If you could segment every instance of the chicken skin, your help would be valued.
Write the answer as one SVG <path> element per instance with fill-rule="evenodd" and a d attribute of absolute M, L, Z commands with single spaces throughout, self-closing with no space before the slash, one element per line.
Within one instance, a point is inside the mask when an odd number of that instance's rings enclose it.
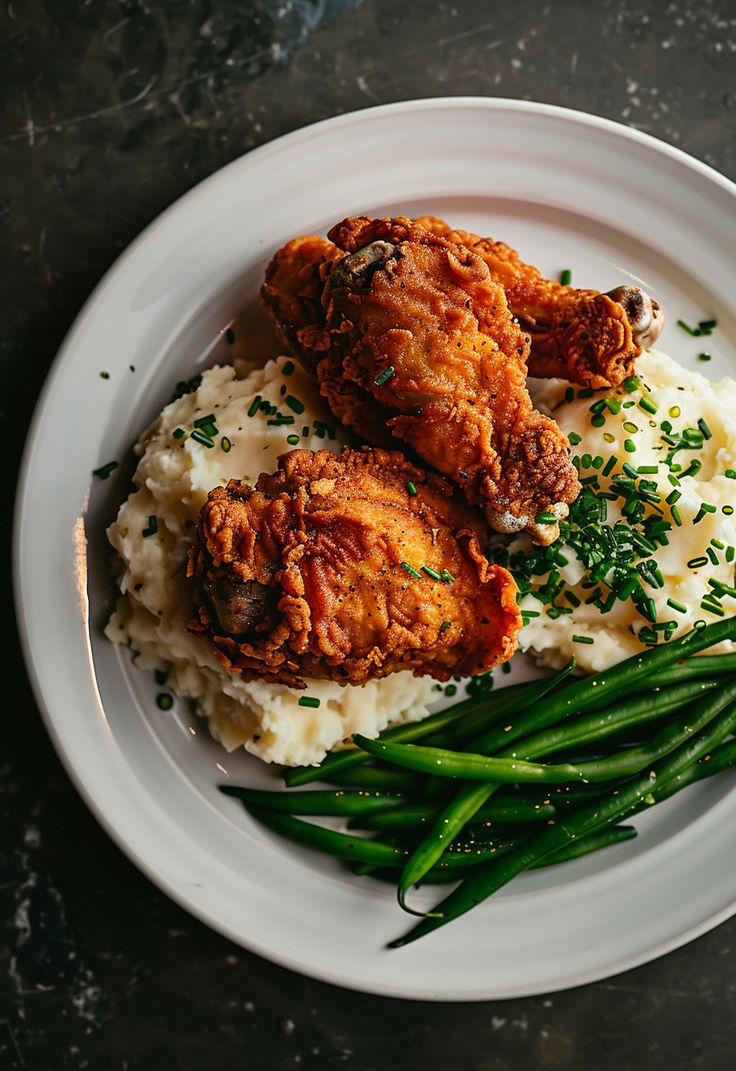
<path fill-rule="evenodd" d="M 350 255 L 336 262 L 328 275 L 322 299 L 331 360 L 318 368 L 323 392 L 331 401 L 331 384 L 324 368 L 339 369 L 339 379 L 356 385 L 391 413 L 388 425 L 393 435 L 413 448 L 418 456 L 461 486 L 471 504 L 481 506 L 491 527 L 505 533 L 529 529 L 539 542 L 548 543 L 557 537 L 557 524 L 580 489 L 566 439 L 554 421 L 535 410 L 525 384 L 529 339 L 509 312 L 503 289 L 493 281 L 487 265 L 476 253 L 403 220 L 360 218 L 346 220 L 331 231 L 328 237 Z"/>
<path fill-rule="evenodd" d="M 504 288 L 511 312 L 531 335 L 531 350 L 528 364 L 530 376 L 559 377 L 595 389 L 618 385 L 634 372 L 634 362 L 643 349 L 653 346 L 662 331 L 664 316 L 659 304 L 638 287 L 620 286 L 606 293 L 588 289 L 578 289 L 544 278 L 537 268 L 523 262 L 516 251 L 504 243 L 452 228 L 440 218 L 425 216 L 415 221 L 417 225 L 473 250 L 486 262 L 495 281 Z"/>
<path fill-rule="evenodd" d="M 398 453 L 367 449 L 339 454 L 296 450 L 281 456 L 277 473 L 260 475 L 255 487 L 235 480 L 211 491 L 201 512 L 197 544 L 191 555 L 188 574 L 196 579 L 198 615 L 189 628 L 208 637 L 224 667 L 246 680 L 260 679 L 303 688 L 305 677 L 358 685 L 402 669 L 446 681 L 450 676 L 480 673 L 512 656 L 520 623 L 514 582 L 507 570 L 489 563 L 482 553 L 483 523 L 466 507 L 453 500 L 448 483 L 413 466 Z"/>

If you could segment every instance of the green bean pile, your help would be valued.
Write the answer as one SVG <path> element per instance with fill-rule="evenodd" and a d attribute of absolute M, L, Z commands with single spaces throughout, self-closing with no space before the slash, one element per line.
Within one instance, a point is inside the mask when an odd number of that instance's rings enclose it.
<path fill-rule="evenodd" d="M 634 837 L 637 829 L 622 822 L 694 783 L 736 765 L 736 655 L 698 654 L 723 641 L 736 639 L 736 616 L 699 629 L 628 659 L 607 671 L 582 679 L 569 679 L 572 663 L 555 676 L 470 697 L 420 722 L 388 729 L 373 740 L 356 735 L 352 749 L 329 755 L 319 766 L 287 770 L 283 776 L 289 791 L 271 792 L 227 785 L 221 791 L 240 799 L 251 814 L 272 831 L 295 842 L 345 860 L 356 873 L 395 883 L 400 907 L 422 920 L 388 947 L 403 946 L 459 917 L 525 870 L 560 863 Z M 413 909 L 406 900 L 415 885 L 451 882 L 454 888 L 429 913 Z M 341 833 L 295 816 L 344 817 L 349 831 Z M 298 789 L 316 780 L 334 785 L 333 789 Z"/>

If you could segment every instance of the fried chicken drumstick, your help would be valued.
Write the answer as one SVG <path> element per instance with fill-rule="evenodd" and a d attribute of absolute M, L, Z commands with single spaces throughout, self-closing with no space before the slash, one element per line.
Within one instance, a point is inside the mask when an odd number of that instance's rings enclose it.
<path fill-rule="evenodd" d="M 317 368 L 322 390 L 336 415 L 370 441 L 376 441 L 370 422 L 411 446 L 418 455 L 461 487 L 471 503 L 481 506 L 490 525 L 503 533 L 529 529 L 541 543 L 550 543 L 558 533 L 557 523 L 580 490 L 566 440 L 555 423 L 534 409 L 525 383 L 529 338 L 510 314 L 503 289 L 494 282 L 482 257 L 405 219 L 372 220 L 362 216 L 342 222 L 329 233 L 330 240 L 347 254 L 326 267 L 321 298 L 323 324 Z M 273 287 L 274 272 L 269 268 L 263 299 L 279 323 L 284 311 L 283 292 Z M 301 273 L 298 248 L 291 257 L 295 276 Z"/>
<path fill-rule="evenodd" d="M 223 666 L 246 679 L 261 679 L 303 688 L 305 677 L 359 684 L 405 669 L 440 679 L 483 672 L 514 654 L 520 621 L 515 584 L 506 569 L 488 563 L 481 551 L 483 524 L 468 508 L 454 501 L 446 481 L 415 468 L 398 453 L 367 449 L 337 454 L 296 450 L 281 457 L 276 474 L 261 474 L 255 487 L 235 480 L 211 492 L 201 512 L 197 543 L 187 572 L 196 578 L 198 615 L 189 628 L 208 636 Z"/>
<path fill-rule="evenodd" d="M 516 251 L 504 243 L 452 228 L 440 218 L 426 216 L 415 220 L 416 224 L 472 250 L 482 257 L 490 269 L 494 280 L 504 288 L 511 312 L 531 335 L 530 376 L 559 377 L 595 389 L 618 385 L 633 372 L 635 360 L 644 348 L 650 348 L 658 339 L 664 323 L 664 315 L 658 303 L 638 287 L 623 285 L 603 294 L 591 289 L 578 289 L 544 278 L 537 268 L 523 262 Z"/>

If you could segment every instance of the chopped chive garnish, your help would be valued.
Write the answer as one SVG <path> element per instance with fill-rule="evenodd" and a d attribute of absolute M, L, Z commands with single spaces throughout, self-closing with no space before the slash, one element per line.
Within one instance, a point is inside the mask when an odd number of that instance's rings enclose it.
<path fill-rule="evenodd" d="M 732 469 L 727 469 L 723 472 L 725 476 L 730 479 L 736 480 L 736 470 Z"/>
<path fill-rule="evenodd" d="M 570 269 L 563 269 L 560 274 L 560 284 L 564 286 L 568 286 L 571 284 L 572 274 Z"/>
<path fill-rule="evenodd" d="M 736 549 L 732 546 L 727 546 L 725 555 L 727 563 L 732 563 L 736 555 Z"/>
<path fill-rule="evenodd" d="M 629 438 L 624 440 L 624 449 L 629 453 L 636 453 L 636 447 L 633 441 Z"/>
<path fill-rule="evenodd" d="M 251 404 L 247 412 L 248 417 L 253 417 L 258 411 L 260 407 L 262 399 L 260 395 L 256 395 Z"/>
<path fill-rule="evenodd" d="M 282 368 L 282 374 L 286 376 L 290 376 L 294 372 L 295 366 L 291 360 L 287 360 L 284 364 Z"/>
<path fill-rule="evenodd" d="M 204 434 L 200 429 L 194 429 L 191 433 L 190 438 L 208 448 L 213 448 L 215 444 L 213 439 Z"/>
<path fill-rule="evenodd" d="M 301 433 L 302 437 L 307 437 L 309 434 L 309 426 L 304 425 Z"/>
<path fill-rule="evenodd" d="M 158 532 L 158 523 L 156 515 L 150 515 L 148 519 L 148 526 L 142 530 L 143 537 L 148 537 L 154 535 Z"/>
<path fill-rule="evenodd" d="M 416 486 L 412 481 L 408 481 L 405 485 L 405 488 L 409 496 L 413 497 L 417 495 L 417 490 Z"/>
<path fill-rule="evenodd" d="M 589 407 L 589 411 L 594 414 L 600 414 L 606 406 L 606 399 L 598 399 Z"/>
<path fill-rule="evenodd" d="M 592 459 L 592 467 L 597 470 L 600 470 L 603 466 L 604 462 L 604 458 L 598 455 Z"/>
<path fill-rule="evenodd" d="M 570 432 L 568 435 L 568 439 L 571 445 L 576 446 L 582 441 L 582 437 L 578 433 L 574 432 Z"/>
<path fill-rule="evenodd" d="M 112 461 L 100 467 L 92 472 L 92 475 L 104 480 L 108 478 L 113 471 L 119 466 L 119 462 L 115 461 Z"/>
<path fill-rule="evenodd" d="M 315 425 L 314 435 L 322 440 L 325 436 L 325 429 L 322 427 L 316 427 Z"/>
<path fill-rule="evenodd" d="M 719 564 L 717 555 L 715 551 L 712 547 L 706 548 L 706 553 L 710 560 L 713 565 L 717 565 Z"/>
<path fill-rule="evenodd" d="M 644 465 L 642 466 L 638 466 L 636 471 L 640 474 L 658 474 L 658 465 Z"/>
<path fill-rule="evenodd" d="M 299 696 L 298 705 L 303 707 L 316 708 L 320 707 L 321 701 L 319 698 L 310 696 Z"/>
<path fill-rule="evenodd" d="M 455 578 L 451 572 L 445 568 L 441 572 L 441 578 L 444 583 L 450 583 L 454 582 Z"/>
<path fill-rule="evenodd" d="M 667 496 L 665 500 L 667 504 L 672 505 L 676 503 L 681 497 L 681 493 L 676 488 Z"/>
<path fill-rule="evenodd" d="M 439 631 L 441 633 L 451 627 L 451 622 L 446 620 L 441 623 Z"/>
<path fill-rule="evenodd" d="M 221 450 L 225 453 L 229 453 L 232 447 L 232 442 L 227 436 L 223 436 L 220 442 Z"/>
<path fill-rule="evenodd" d="M 395 370 L 393 366 L 389 366 L 379 374 L 374 380 L 374 385 L 380 386 L 384 383 L 393 375 Z"/>
<path fill-rule="evenodd" d="M 539 511 L 535 517 L 535 522 L 538 524 L 553 524 L 557 522 L 557 517 L 552 513 L 548 511 Z"/>
<path fill-rule="evenodd" d="M 691 569 L 697 569 L 702 567 L 708 565 L 708 558 L 705 556 L 698 556 L 691 559 L 687 562 L 687 567 Z"/>
<path fill-rule="evenodd" d="M 208 414 L 207 416 L 201 417 L 194 421 L 194 428 L 205 428 L 209 425 L 214 424 L 216 418 L 214 414 Z"/>
<path fill-rule="evenodd" d="M 715 547 L 720 550 L 725 549 L 725 545 L 720 539 L 714 538 L 709 542 Z"/>
<path fill-rule="evenodd" d="M 630 421 L 625 421 L 623 425 L 624 430 L 632 434 L 638 432 L 639 428 L 636 424 Z"/>
<path fill-rule="evenodd" d="M 580 607 L 581 601 L 575 593 L 569 590 L 566 590 L 563 597 L 574 607 Z"/>
<path fill-rule="evenodd" d="M 457 691 L 457 687 L 453 684 L 450 684 L 445 687 L 444 692 L 445 696 L 451 697 L 455 695 Z"/>
<path fill-rule="evenodd" d="M 573 387 L 566 387 L 564 394 L 564 401 L 568 403 L 573 402 L 575 394 Z"/>
<path fill-rule="evenodd" d="M 658 410 L 658 406 L 650 399 L 646 397 L 642 397 L 639 402 L 640 408 L 647 412 L 651 414 L 656 414 Z"/>
<path fill-rule="evenodd" d="M 584 468 L 590 468 L 592 461 L 592 456 L 589 452 L 582 455 L 581 462 L 581 466 Z"/>
<path fill-rule="evenodd" d="M 677 527 L 682 526 L 682 519 L 678 507 L 675 505 L 671 505 L 671 515 L 673 520 Z"/>
<path fill-rule="evenodd" d="M 295 413 L 302 414 L 305 408 L 303 403 L 292 395 L 287 395 L 285 399 L 285 404 L 289 406 Z"/>
<path fill-rule="evenodd" d="M 287 436 L 287 443 L 291 445 L 298 445 L 299 441 L 299 436 L 295 434 L 291 434 Z"/>
<path fill-rule="evenodd" d="M 275 417 L 267 421 L 267 426 L 275 426 L 292 425 L 296 422 L 294 416 L 280 414 Z"/>
<path fill-rule="evenodd" d="M 605 425 L 606 417 L 602 414 L 597 414 L 591 417 L 591 425 L 597 428 L 601 427 Z"/>
<path fill-rule="evenodd" d="M 415 569 L 407 563 L 402 561 L 400 564 L 403 569 L 412 577 L 416 579 L 421 579 L 421 574 Z"/>
<path fill-rule="evenodd" d="M 722 510 L 723 514 L 730 516 L 734 513 L 734 507 L 731 505 L 723 505 Z"/>
<path fill-rule="evenodd" d="M 591 637 L 584 636 L 576 634 L 572 634 L 572 642 L 582 644 L 594 644 L 594 639 Z"/>
<path fill-rule="evenodd" d="M 692 327 L 679 318 L 676 322 L 679 327 L 692 337 L 696 337 L 700 336 L 704 332 L 698 327 Z"/>
<path fill-rule="evenodd" d="M 667 605 L 676 611 L 680 613 L 687 613 L 687 607 L 680 602 L 672 598 L 667 598 Z"/>
<path fill-rule="evenodd" d="M 609 411 L 613 415 L 617 415 L 621 410 L 622 404 L 620 399 L 616 398 L 607 398 L 605 404 Z"/>
<path fill-rule="evenodd" d="M 681 472 L 681 477 L 690 476 L 694 476 L 702 469 L 702 463 L 698 458 L 693 459 L 685 470 Z"/>
<path fill-rule="evenodd" d="M 624 473 L 633 479 L 637 479 L 637 470 L 627 462 L 624 462 L 622 466 Z"/>
<path fill-rule="evenodd" d="M 99 374 L 101 379 L 108 380 L 110 377 L 110 373 L 107 371 L 101 371 Z"/>
<path fill-rule="evenodd" d="M 710 361 L 712 358 L 710 354 L 706 352 L 700 352 L 698 355 L 698 360 L 705 362 Z"/>
<path fill-rule="evenodd" d="M 703 418 L 700 418 L 697 423 L 698 427 L 700 430 L 705 440 L 709 440 L 712 436 L 712 432 L 707 423 Z"/>
<path fill-rule="evenodd" d="M 422 571 L 433 579 L 441 582 L 441 574 L 432 568 L 427 566 L 422 566 Z"/>
<path fill-rule="evenodd" d="M 698 326 L 701 331 L 710 331 L 714 329 L 717 325 L 717 321 L 714 319 L 710 319 L 708 320 L 700 321 Z"/>
<path fill-rule="evenodd" d="M 603 469 L 602 475 L 607 476 L 613 471 L 618 461 L 618 458 L 612 455 L 610 456 Z"/>
<path fill-rule="evenodd" d="M 163 692 L 158 694 L 156 701 L 158 708 L 163 711 L 167 711 L 173 708 L 173 698 L 170 693 Z"/>
<path fill-rule="evenodd" d="M 172 435 L 176 440 L 183 438 L 186 434 L 185 430 L 180 427 L 178 427 L 173 430 Z"/>
<path fill-rule="evenodd" d="M 636 376 L 630 376 L 625 378 L 622 384 L 624 390 L 628 393 L 632 393 L 640 388 L 640 379 Z"/>
<path fill-rule="evenodd" d="M 592 388 L 584 388 L 579 390 L 577 395 L 579 399 L 585 399 L 589 398 L 593 396 L 594 392 Z"/>

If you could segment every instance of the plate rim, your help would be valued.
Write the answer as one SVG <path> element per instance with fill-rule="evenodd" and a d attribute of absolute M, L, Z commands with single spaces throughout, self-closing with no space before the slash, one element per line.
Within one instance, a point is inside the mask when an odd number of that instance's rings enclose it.
<path fill-rule="evenodd" d="M 79 310 L 49 368 L 28 429 L 19 469 L 14 502 L 12 572 L 17 626 L 29 681 L 49 736 L 66 771 L 90 811 L 118 847 L 166 895 L 205 924 L 242 947 L 297 973 L 356 991 L 407 999 L 453 1003 L 488 999 L 501 1000 L 554 992 L 606 978 L 651 961 L 697 938 L 736 914 L 736 902 L 674 937 L 612 963 L 583 970 L 543 990 L 531 984 L 490 996 L 476 991 L 459 995 L 435 994 L 363 982 L 321 965 L 318 969 L 275 952 L 255 935 L 238 933 L 156 869 L 131 845 L 90 791 L 61 740 L 33 658 L 29 624 L 23 598 L 25 586 L 21 556 L 31 468 L 39 428 L 56 383 L 95 304 L 147 242 L 180 211 L 188 211 L 196 197 L 207 196 L 216 181 L 248 160 L 261 160 L 321 134 L 325 127 L 336 129 L 374 119 L 431 110 L 477 109 L 492 112 L 515 112 L 560 119 L 628 139 L 680 163 L 736 197 L 736 184 L 707 164 L 652 135 L 590 113 L 549 104 L 500 97 L 442 96 L 395 102 L 333 116 L 294 130 L 242 155 L 203 179 L 154 218 L 112 263 Z"/>

